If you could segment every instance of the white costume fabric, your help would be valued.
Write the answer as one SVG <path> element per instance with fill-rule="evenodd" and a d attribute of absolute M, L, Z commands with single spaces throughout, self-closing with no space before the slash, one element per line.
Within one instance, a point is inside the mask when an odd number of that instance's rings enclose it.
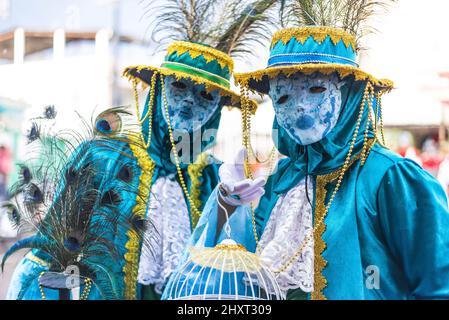
<path fill-rule="evenodd" d="M 162 293 L 163 288 L 172 272 L 176 269 L 182 257 L 191 235 L 191 231 L 190 218 L 182 190 L 177 181 L 172 177 L 159 177 L 151 188 L 150 200 L 147 217 L 149 221 L 145 232 L 138 273 L 138 282 L 145 285 L 155 285 L 155 289 L 157 293 Z"/>
<path fill-rule="evenodd" d="M 275 272 L 285 266 L 296 253 L 303 244 L 307 236 L 313 232 L 312 209 L 307 199 L 306 194 L 305 181 L 303 180 L 296 187 L 292 189 L 285 195 L 279 198 L 272 212 L 263 234 L 261 238 L 258 252 L 263 263 L 268 267 Z M 279 286 L 282 292 L 286 295 L 288 290 L 300 288 L 304 292 L 309 293 L 313 291 L 314 244 L 312 240 L 307 242 L 307 245 L 303 248 L 302 253 L 297 260 L 293 261 L 292 265 L 285 271 L 276 275 Z M 310 201 L 313 201 L 311 193 L 312 187 L 309 182 L 308 188 Z"/>

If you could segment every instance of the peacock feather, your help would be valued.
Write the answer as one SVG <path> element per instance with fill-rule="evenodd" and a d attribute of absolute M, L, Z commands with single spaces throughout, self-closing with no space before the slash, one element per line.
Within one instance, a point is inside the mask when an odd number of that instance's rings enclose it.
<path fill-rule="evenodd" d="M 135 139 L 129 139 L 133 134 L 123 130 L 122 119 L 131 114 L 123 107 L 110 109 L 101 113 L 90 126 L 84 121 L 85 132 L 64 132 L 53 135 L 42 132 L 43 125 L 36 126 L 38 138 L 31 142 L 30 146 L 38 156 L 33 156 L 24 163 L 20 164 L 20 178 L 11 191 L 12 199 L 3 205 L 19 231 L 31 235 L 13 245 L 3 257 L 2 266 L 11 255 L 21 249 L 32 249 L 35 254 L 46 261 L 50 272 L 63 273 L 71 266 L 76 266 L 80 272 L 80 276 L 92 280 L 101 299 L 123 299 L 125 294 L 123 270 L 127 262 L 125 258 L 128 250 L 126 246 L 127 236 L 130 232 L 143 242 L 145 212 L 137 212 L 134 208 L 139 199 L 147 200 L 148 194 L 142 194 L 139 179 L 144 169 L 140 167 L 131 148 L 145 148 Z M 26 284 L 31 285 L 32 281 L 28 274 Z"/>
<path fill-rule="evenodd" d="M 158 45 L 158 49 L 164 50 L 172 41 L 181 40 L 202 43 L 213 47 L 235 57 L 254 52 L 254 44 L 265 44 L 270 38 L 275 21 L 273 15 L 277 1 L 273 0 L 175 0 L 166 0 L 162 6 L 149 2 L 145 9 L 145 16 L 151 17 L 152 21 L 149 28 L 152 32 L 152 38 Z"/>

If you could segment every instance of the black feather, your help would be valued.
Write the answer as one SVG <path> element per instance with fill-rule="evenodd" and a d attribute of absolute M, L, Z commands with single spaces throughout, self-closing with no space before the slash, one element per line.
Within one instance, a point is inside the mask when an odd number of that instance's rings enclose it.
<path fill-rule="evenodd" d="M 40 137 L 40 126 L 35 122 L 33 122 L 27 134 L 27 137 L 28 143 L 31 143 L 39 139 Z"/>
<path fill-rule="evenodd" d="M 45 119 L 52 120 L 50 119 L 55 119 L 57 115 L 57 113 L 56 109 L 54 105 L 48 105 L 50 106 L 46 106 L 44 110 L 44 114 L 43 114 Z"/>
<path fill-rule="evenodd" d="M 129 183 L 130 182 L 133 180 L 133 174 L 132 169 L 125 165 L 120 168 L 120 169 L 117 176 L 119 180 Z"/>

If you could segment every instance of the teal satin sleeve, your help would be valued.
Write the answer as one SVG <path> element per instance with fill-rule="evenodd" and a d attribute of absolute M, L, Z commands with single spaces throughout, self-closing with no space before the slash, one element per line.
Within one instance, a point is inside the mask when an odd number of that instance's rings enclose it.
<path fill-rule="evenodd" d="M 49 271 L 47 267 L 27 257 L 25 257 L 17 266 L 14 271 L 13 275 L 11 278 L 6 297 L 6 300 L 44 300 L 42 296 L 41 289 L 39 285 L 39 275 L 43 272 Z M 46 288 L 42 288 L 46 300 L 59 300 L 59 294 L 57 290 Z M 88 298 L 90 300 L 100 300 L 103 298 L 95 284 L 93 282 Z M 85 285 L 81 283 L 80 292 L 85 291 Z M 39 253 L 34 250 L 35 255 Z"/>
<path fill-rule="evenodd" d="M 410 298 L 419 299 L 449 299 L 449 215 L 446 195 L 441 187 L 435 179 L 412 161 L 404 161 L 396 164 L 388 170 L 381 183 L 377 198 L 380 216 L 380 222 L 384 232 L 386 241 L 393 255 L 402 268 L 408 287 Z"/>
<path fill-rule="evenodd" d="M 41 272 L 49 270 L 46 267 L 40 264 L 25 257 L 17 266 L 11 278 L 6 297 L 7 300 L 40 300 L 42 299 L 38 283 L 38 278 Z"/>

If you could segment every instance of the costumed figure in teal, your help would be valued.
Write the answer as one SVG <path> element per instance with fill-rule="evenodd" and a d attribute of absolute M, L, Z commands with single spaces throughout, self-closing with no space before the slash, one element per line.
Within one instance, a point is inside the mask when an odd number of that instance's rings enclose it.
<path fill-rule="evenodd" d="M 276 1 L 256 1 L 244 10 L 236 10 L 243 5 L 238 2 L 220 2 L 224 10 L 217 10 L 218 1 L 192 1 L 195 10 L 182 10 L 178 6 L 163 8 L 155 32 L 172 30 L 171 37 L 188 40 L 173 43 L 168 49 L 166 60 L 160 68 L 144 67 L 128 68 L 124 74 L 133 80 L 137 103 L 138 82 L 151 86 L 142 116 L 138 109 L 139 129 L 123 133 L 114 126 L 117 112 L 106 112 L 96 120 L 95 129 L 103 137 L 69 148 L 69 158 L 61 168 L 55 168 L 53 162 L 46 163 L 55 173 L 46 179 L 54 181 L 56 195 L 45 202 L 49 206 L 38 210 L 46 213 L 48 223 L 59 224 L 61 215 L 78 216 L 80 210 L 59 211 L 64 206 L 57 203 L 76 202 L 93 189 L 97 194 L 89 214 L 103 213 L 103 206 L 115 211 L 104 222 L 99 215 L 97 226 L 69 225 L 63 234 L 72 234 L 71 228 L 83 228 L 84 233 L 94 234 L 106 230 L 114 230 L 107 237 L 110 250 L 116 260 L 106 259 L 103 252 L 89 258 L 102 263 L 98 269 L 109 275 L 107 284 L 114 283 L 113 290 L 95 285 L 98 278 L 83 273 L 79 277 L 89 279 L 88 290 L 83 287 L 79 299 L 157 299 L 165 280 L 175 265 L 185 242 L 200 215 L 199 211 L 218 181 L 216 160 L 203 152 L 214 145 L 222 106 L 240 106 L 240 97 L 229 88 L 233 69 L 233 61 L 226 53 L 244 52 L 245 37 L 257 23 L 265 18 L 264 14 Z M 67 298 L 65 281 L 69 275 L 63 274 L 75 259 L 79 264 L 85 261 L 84 247 L 97 247 L 96 237 L 77 236 L 81 245 L 59 251 L 66 261 L 62 264 L 52 257 L 55 247 L 64 248 L 68 243 L 63 236 L 52 246 L 43 247 L 35 241 L 21 242 L 13 247 L 5 258 L 20 248 L 29 247 L 33 249 L 16 269 L 8 295 L 8 299 L 57 299 L 60 291 Z M 90 168 L 93 183 L 79 183 L 74 186 L 60 180 L 71 167 Z M 49 241 L 55 236 L 55 229 L 39 225 L 34 225 L 33 231 Z M 174 26 L 172 20 L 163 18 L 172 15 L 174 10 L 183 15 L 181 24 Z M 17 205 L 8 204 L 12 216 L 19 217 L 17 208 L 22 203 L 20 198 Z M 179 139 L 185 144 L 179 154 L 171 153 Z M 221 22 L 211 23 L 211 14 L 220 12 Z M 21 216 L 35 216 L 36 210 L 28 207 Z M 126 177 L 127 188 L 108 189 L 120 187 Z M 219 50 L 196 42 L 210 43 Z M 55 276 L 61 289 L 54 284 Z M 123 170 L 124 165 L 134 171 Z M 30 184 L 31 180 L 26 179 L 24 185 Z M 109 228 L 99 227 L 107 223 Z M 74 298 L 72 291 L 68 297 Z"/>
<path fill-rule="evenodd" d="M 245 200 L 246 196 L 240 189 L 250 175 L 245 166 L 231 165 L 219 175 L 222 182 L 209 200 L 190 244 L 194 246 L 212 247 L 220 243 L 215 222 L 224 211 L 233 213 L 228 222 L 235 234 L 231 238 L 258 255 L 261 263 L 271 270 L 284 297 L 288 299 L 351 299 L 360 300 L 391 299 L 449 299 L 449 214 L 446 196 L 437 181 L 413 161 L 403 158 L 385 148 L 381 96 L 394 88 L 390 81 L 378 79 L 360 69 L 356 61 L 358 45 L 356 40 L 360 24 L 373 7 L 363 7 L 365 1 L 346 8 L 338 7 L 339 0 L 332 3 L 355 19 L 343 22 L 337 17 L 330 19 L 304 1 L 296 1 L 295 14 L 302 13 L 298 20 L 301 27 L 282 29 L 274 35 L 267 69 L 235 76 L 245 96 L 248 90 L 270 95 L 276 115 L 273 127 L 278 149 L 286 158 L 281 160 L 265 187 L 265 192 L 255 210 Z M 168 287 L 187 286 L 192 283 L 180 281 Z M 171 290 L 166 290 L 163 298 L 172 299 Z M 205 279 L 198 279 L 201 284 L 213 285 Z M 243 156 L 248 162 L 248 154 L 243 152 Z"/>
<path fill-rule="evenodd" d="M 247 35 L 258 22 L 264 19 L 264 12 L 272 7 L 275 1 L 255 1 L 243 10 L 235 10 L 243 5 L 237 1 L 193 1 L 191 10 L 183 10 L 178 4 L 162 8 L 162 13 L 155 17 L 154 38 L 161 33 L 166 38 L 168 30 L 174 31 L 170 38 L 185 39 L 181 41 L 174 41 L 169 44 L 164 61 L 160 67 L 144 66 L 128 67 L 123 74 L 134 84 L 137 110 L 141 127 L 142 139 L 154 167 L 150 184 L 151 190 L 146 217 L 150 224 L 146 230 L 145 237 L 149 248 L 143 245 L 139 259 L 138 282 L 144 299 L 159 299 L 170 275 L 177 267 L 184 252 L 192 231 L 196 226 L 205 203 L 219 181 L 218 174 L 219 162 L 208 152 L 215 144 L 223 106 L 240 107 L 240 96 L 230 89 L 233 76 L 234 63 L 231 56 L 244 50 Z M 142 113 L 138 102 L 139 85 L 150 89 Z M 255 111 L 256 106 L 253 102 L 251 112 Z M 160 237 L 154 237 L 156 229 Z"/>
<path fill-rule="evenodd" d="M 137 266 L 132 259 L 137 255 L 142 239 L 147 199 L 149 195 L 148 179 L 151 172 L 151 164 L 145 148 L 141 145 L 137 135 L 122 129 L 123 120 L 132 115 L 124 108 L 112 108 L 100 114 L 91 127 L 85 122 L 85 128 L 89 129 L 89 136 L 85 139 L 80 132 L 72 132 L 68 135 L 60 133 L 54 135 L 43 131 L 44 123 L 34 123 L 29 134 L 30 159 L 21 165 L 21 178 L 12 191 L 13 198 L 3 206 L 8 209 L 11 219 L 24 234 L 34 234 L 13 245 L 3 257 L 3 264 L 14 253 L 21 249 L 32 249 L 15 269 L 7 295 L 7 299 L 32 300 L 50 299 L 77 300 L 120 299 L 131 298 L 128 294 L 136 291 L 136 282 L 127 280 L 136 278 L 131 276 L 137 273 Z"/>

